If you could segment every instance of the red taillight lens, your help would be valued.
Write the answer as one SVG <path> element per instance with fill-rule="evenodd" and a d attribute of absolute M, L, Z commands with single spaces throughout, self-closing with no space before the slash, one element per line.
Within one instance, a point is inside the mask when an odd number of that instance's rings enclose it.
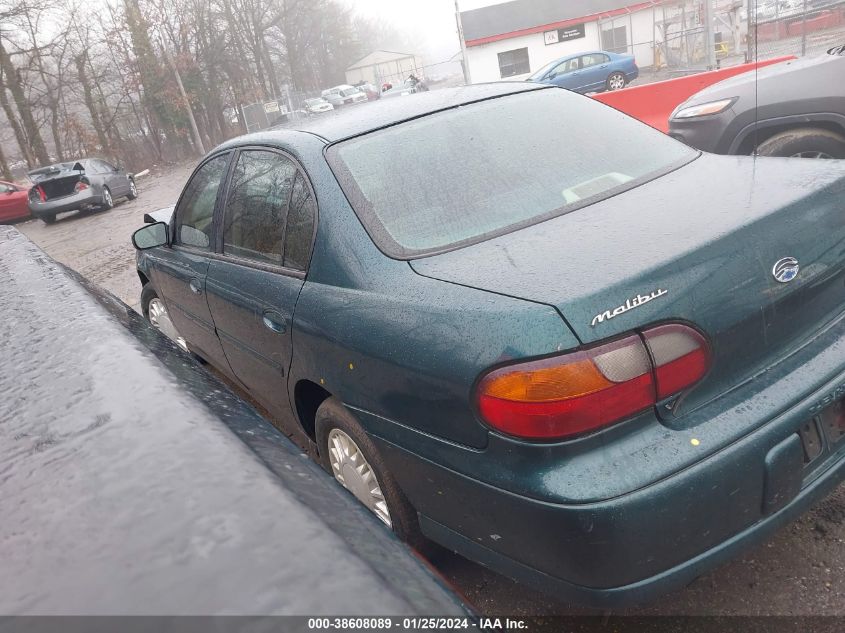
<path fill-rule="evenodd" d="M 32 188 L 29 193 L 29 198 L 33 200 L 38 200 L 41 202 L 46 202 L 46 197 L 45 193 L 43 189 L 40 185 L 37 185 Z"/>
<path fill-rule="evenodd" d="M 85 190 L 89 188 L 89 186 L 86 182 L 82 181 L 78 181 L 80 182 L 77 182 L 74 188 L 74 192 L 79 192 Z"/>
<path fill-rule="evenodd" d="M 661 400 L 685 389 L 699 381 L 706 373 L 709 367 L 709 352 L 706 340 L 700 333 L 689 327 L 678 324 L 670 324 L 646 330 L 643 334 L 654 364 L 657 398 Z"/>
<path fill-rule="evenodd" d="M 593 431 L 630 417 L 655 405 L 657 401 L 692 385 L 705 374 L 710 361 L 706 341 L 698 332 L 686 326 L 673 324 L 654 328 L 643 333 L 585 350 L 559 356 L 507 366 L 488 373 L 477 385 L 477 399 L 479 411 L 484 420 L 502 433 L 528 439 L 560 439 Z"/>

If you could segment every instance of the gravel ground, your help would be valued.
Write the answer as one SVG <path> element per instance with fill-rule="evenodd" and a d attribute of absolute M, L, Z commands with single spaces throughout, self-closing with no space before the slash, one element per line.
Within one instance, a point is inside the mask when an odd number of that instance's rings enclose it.
<path fill-rule="evenodd" d="M 845 485 L 798 521 L 783 529 L 769 541 L 730 563 L 698 579 L 682 590 L 664 597 L 648 607 L 627 611 L 633 615 L 845 615 L 845 490 Z M 140 288 L 134 266 L 134 251 L 129 239 L 132 231 L 143 225 L 142 214 L 174 203 L 191 171 L 192 165 L 180 165 L 157 170 L 138 182 L 140 194 L 138 200 L 120 202 L 111 211 L 61 216 L 56 224 L 48 226 L 37 220 L 18 224 L 18 228 L 50 255 L 115 294 L 137 310 Z M 500 576 L 451 553 L 441 553 L 432 560 L 435 565 L 483 614 L 520 616 L 541 615 L 574 615 L 588 613 Z"/>

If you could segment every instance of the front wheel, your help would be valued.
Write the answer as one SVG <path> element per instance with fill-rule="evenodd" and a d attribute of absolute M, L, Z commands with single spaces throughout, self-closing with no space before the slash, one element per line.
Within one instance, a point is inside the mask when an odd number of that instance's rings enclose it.
<path fill-rule="evenodd" d="M 315 424 L 321 463 L 340 485 L 348 491 L 401 539 L 418 550 L 427 550 L 431 545 L 420 532 L 416 513 L 381 458 L 373 442 L 352 415 L 337 399 L 332 397 L 324 401 L 317 410 Z"/>
<path fill-rule="evenodd" d="M 42 221 L 46 224 L 48 225 L 52 224 L 56 222 L 56 215 L 54 214 L 51 214 L 47 215 L 41 216 Z"/>
<path fill-rule="evenodd" d="M 620 72 L 614 72 L 609 75 L 606 82 L 606 87 L 608 91 L 615 91 L 623 89 L 626 86 L 627 82 L 626 76 Z"/>
<path fill-rule="evenodd" d="M 138 193 L 136 185 L 134 179 L 130 179 L 130 185 L 129 192 L 127 196 L 128 200 L 133 200 L 138 197 Z"/>
<path fill-rule="evenodd" d="M 818 128 L 799 128 L 779 133 L 763 142 L 757 147 L 756 154 L 762 156 L 811 158 L 820 159 L 845 159 L 845 137 L 835 132 Z"/>

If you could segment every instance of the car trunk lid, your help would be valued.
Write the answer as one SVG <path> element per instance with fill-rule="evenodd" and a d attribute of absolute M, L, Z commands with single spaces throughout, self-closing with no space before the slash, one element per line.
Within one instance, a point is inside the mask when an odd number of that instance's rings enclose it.
<path fill-rule="evenodd" d="M 78 163 L 66 163 L 38 169 L 28 172 L 28 176 L 34 183 L 35 194 L 43 201 L 64 197 L 75 193 L 77 183 L 84 179 L 85 175 L 84 167 Z"/>
<path fill-rule="evenodd" d="M 417 274 L 551 305 L 557 309 L 583 344 L 590 344 L 659 322 L 678 321 L 695 324 L 708 337 L 712 350 L 711 372 L 682 402 L 668 402 L 658 410 L 668 422 L 747 381 L 796 350 L 845 309 L 845 168 L 840 161 L 705 156 L 653 182 L 580 210 L 480 244 L 410 262 Z M 792 282 L 779 282 L 773 272 L 776 262 L 795 257 L 801 270 Z"/>

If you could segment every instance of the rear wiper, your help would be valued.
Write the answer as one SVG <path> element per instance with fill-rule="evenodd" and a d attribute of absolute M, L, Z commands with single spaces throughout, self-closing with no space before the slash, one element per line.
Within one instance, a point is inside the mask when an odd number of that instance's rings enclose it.
<path fill-rule="evenodd" d="M 834 47 L 828 50 L 828 54 L 833 55 L 841 55 L 845 54 L 845 45 L 841 45 L 841 46 Z"/>

